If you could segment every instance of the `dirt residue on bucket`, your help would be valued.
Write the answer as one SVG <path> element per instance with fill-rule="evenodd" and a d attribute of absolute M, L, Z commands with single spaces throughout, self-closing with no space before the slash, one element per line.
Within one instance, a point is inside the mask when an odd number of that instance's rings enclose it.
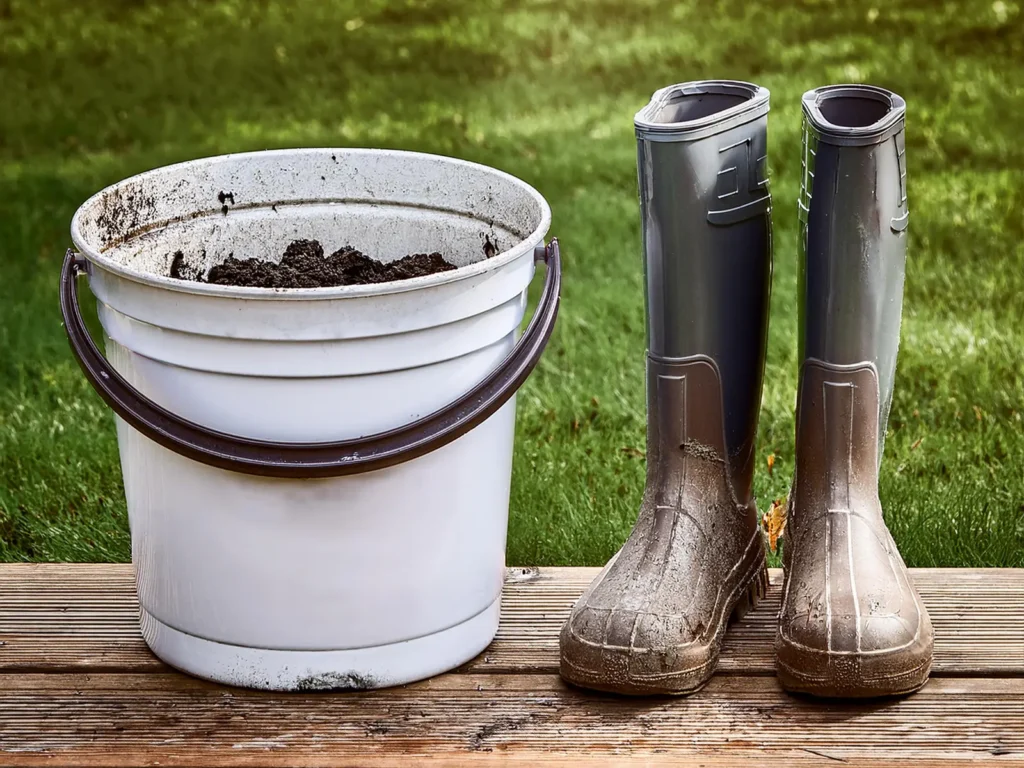
<path fill-rule="evenodd" d="M 381 283 L 408 279 L 457 269 L 439 253 L 416 253 L 388 263 L 380 262 L 349 246 L 344 247 L 325 257 L 322 245 L 317 240 L 296 240 L 287 247 L 280 263 L 253 259 L 237 259 L 232 255 L 211 269 L 205 279 L 186 266 L 184 255 L 179 251 L 173 255 L 170 272 L 171 277 L 221 285 L 269 288 L 310 288 Z"/>
<path fill-rule="evenodd" d="M 295 686 L 295 690 L 304 692 L 311 691 L 331 691 L 331 692 L 368 690 L 377 687 L 378 683 L 372 677 L 353 672 L 349 673 L 333 673 L 329 672 L 316 675 L 310 675 L 298 680 Z"/>
<path fill-rule="evenodd" d="M 144 192 L 142 186 L 137 182 L 120 185 L 112 190 L 102 193 L 101 202 L 101 209 L 94 221 L 101 241 L 106 245 L 114 245 L 131 236 L 133 232 L 146 223 L 155 214 L 156 204 L 153 196 Z"/>
<path fill-rule="evenodd" d="M 175 279 L 184 280 L 203 281 L 201 270 L 191 266 L 185 260 L 184 255 L 181 251 L 177 251 L 173 256 L 170 268 L 170 276 Z M 205 251 L 202 256 L 205 258 Z"/>

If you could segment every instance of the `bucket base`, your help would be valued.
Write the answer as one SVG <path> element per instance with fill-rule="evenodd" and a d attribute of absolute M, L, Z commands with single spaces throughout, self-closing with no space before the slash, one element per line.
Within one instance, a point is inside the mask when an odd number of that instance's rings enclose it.
<path fill-rule="evenodd" d="M 498 628 L 500 597 L 476 616 L 442 631 L 410 640 L 385 645 L 354 649 L 314 651 L 264 649 L 233 645 L 212 641 L 179 631 L 161 622 L 146 611 L 141 611 L 142 634 L 150 649 L 164 662 L 186 673 L 215 682 L 248 688 L 274 691 L 367 690 L 410 683 L 453 669 L 477 655 L 491 642 Z"/>

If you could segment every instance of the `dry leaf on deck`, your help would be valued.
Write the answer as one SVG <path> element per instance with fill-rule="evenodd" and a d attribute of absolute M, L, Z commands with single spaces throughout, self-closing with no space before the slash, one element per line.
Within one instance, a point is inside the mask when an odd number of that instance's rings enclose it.
<path fill-rule="evenodd" d="M 763 514 L 762 521 L 762 525 L 768 536 L 769 542 L 769 547 L 772 553 L 776 552 L 779 539 L 783 536 L 787 519 L 788 498 L 781 498 L 773 501 L 770 509 Z"/>

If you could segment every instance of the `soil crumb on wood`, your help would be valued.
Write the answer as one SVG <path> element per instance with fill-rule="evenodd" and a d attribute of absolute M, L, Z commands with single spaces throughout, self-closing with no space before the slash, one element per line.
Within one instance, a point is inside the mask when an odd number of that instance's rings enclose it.
<path fill-rule="evenodd" d="M 438 252 L 413 254 L 389 263 L 380 262 L 349 246 L 344 247 L 325 257 L 323 246 L 317 240 L 296 240 L 287 247 L 279 264 L 257 259 L 237 259 L 231 254 L 224 262 L 213 267 L 205 279 L 184 267 L 184 255 L 180 252 L 175 253 L 172 262 L 171 277 L 231 286 L 271 288 L 310 288 L 381 283 L 404 280 L 456 269 Z"/>

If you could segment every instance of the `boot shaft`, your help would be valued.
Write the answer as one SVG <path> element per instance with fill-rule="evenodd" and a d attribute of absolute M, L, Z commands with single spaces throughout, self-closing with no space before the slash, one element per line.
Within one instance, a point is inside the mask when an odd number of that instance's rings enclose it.
<path fill-rule="evenodd" d="M 812 359 L 839 366 L 870 363 L 877 373 L 879 392 L 877 439 L 880 460 L 891 399 L 898 351 L 905 268 L 908 212 L 904 144 L 905 102 L 897 95 L 878 88 L 859 86 L 829 86 L 808 92 L 803 98 L 804 125 L 803 178 L 799 207 L 801 225 L 800 282 L 800 361 Z"/>
<path fill-rule="evenodd" d="M 748 499 L 751 492 L 756 431 L 764 367 L 772 264 L 770 198 L 767 173 L 767 90 L 752 84 L 728 81 L 706 81 L 669 86 L 655 93 L 650 103 L 635 117 L 644 259 L 647 345 L 651 359 L 672 362 L 703 356 L 711 360 L 721 378 L 719 391 L 701 396 L 719 398 L 732 481 L 739 499 Z M 648 421 L 659 418 L 653 389 Z"/>

